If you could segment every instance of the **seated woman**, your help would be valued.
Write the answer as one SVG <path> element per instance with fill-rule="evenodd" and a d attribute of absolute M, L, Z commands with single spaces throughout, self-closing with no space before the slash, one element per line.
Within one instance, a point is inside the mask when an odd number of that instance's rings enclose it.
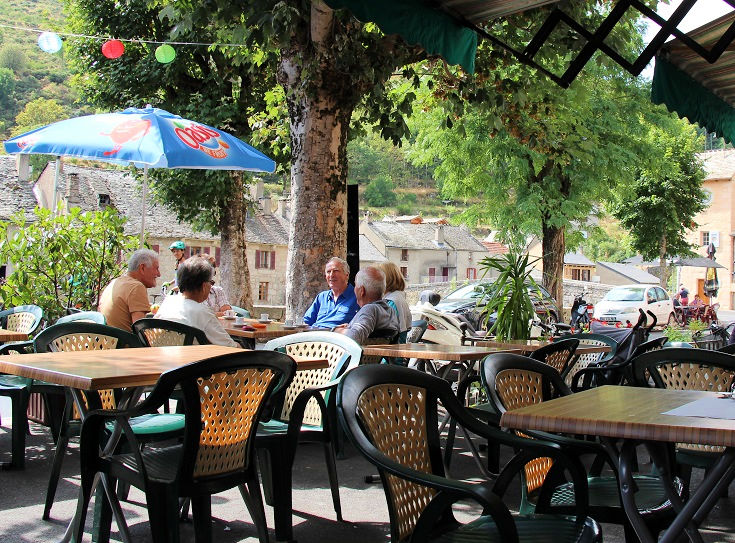
<path fill-rule="evenodd" d="M 208 298 L 213 282 L 213 269 L 207 260 L 196 256 L 188 259 L 177 267 L 177 283 L 181 294 L 174 296 L 167 296 L 156 313 L 155 318 L 167 319 L 201 329 L 205 334 L 212 344 L 235 347 L 239 346 L 227 333 L 217 318 L 207 305 L 201 303 Z"/>
<path fill-rule="evenodd" d="M 224 315 L 225 311 L 233 308 L 230 304 L 222 287 L 213 284 L 209 294 L 204 303 L 219 317 Z M 200 256 L 207 260 L 213 268 L 213 276 L 216 275 L 216 261 L 215 257 L 209 254 L 204 254 Z"/>
<path fill-rule="evenodd" d="M 693 301 L 688 305 L 690 317 L 693 319 L 703 319 L 703 312 L 706 305 L 699 295 L 700 294 L 695 294 Z"/>

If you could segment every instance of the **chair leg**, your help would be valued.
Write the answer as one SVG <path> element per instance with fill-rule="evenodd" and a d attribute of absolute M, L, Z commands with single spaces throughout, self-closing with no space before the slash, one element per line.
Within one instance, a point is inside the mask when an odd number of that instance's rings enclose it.
<path fill-rule="evenodd" d="M 324 443 L 325 462 L 327 467 L 333 504 L 338 521 L 343 521 L 342 515 L 337 472 L 336 465 L 336 459 L 333 441 Z"/>
<path fill-rule="evenodd" d="M 11 448 L 12 452 L 11 463 L 4 466 L 13 469 L 24 469 L 25 465 L 25 450 L 26 434 L 28 431 L 28 422 L 26 414 L 30 394 L 28 388 L 24 387 L 13 391 L 11 395 L 12 422 L 11 439 L 12 443 Z"/>
<path fill-rule="evenodd" d="M 63 411 L 62 419 L 57 438 L 53 461 L 48 483 L 44 510 L 42 518 L 47 521 L 50 517 L 50 512 L 53 505 L 60 475 L 61 468 L 68 444 L 70 430 L 70 426 L 69 422 L 73 411 L 73 402 L 70 397 L 67 401 Z"/>
<path fill-rule="evenodd" d="M 90 499 L 95 477 L 93 473 L 83 471 L 82 474 L 76 513 L 74 516 L 74 523 L 72 535 L 72 540 L 81 543 L 83 539 L 84 530 L 87 511 Z"/>
<path fill-rule="evenodd" d="M 271 464 L 270 477 L 272 485 L 275 533 L 277 541 L 292 541 L 292 462 L 291 464 L 292 454 L 285 450 L 282 444 L 268 449 Z"/>
<path fill-rule="evenodd" d="M 178 510 L 178 498 L 176 490 L 173 485 L 165 484 L 149 484 L 146 490 L 146 500 L 149 517 L 149 523 L 152 535 L 152 540 L 157 543 L 162 542 L 179 543 Z"/>
<path fill-rule="evenodd" d="M 261 477 L 263 488 L 263 496 L 266 504 L 273 507 L 274 499 L 273 484 L 272 475 L 273 471 L 271 453 L 270 449 L 266 448 L 258 448 L 257 452 L 258 470 Z"/>
<path fill-rule="evenodd" d="M 211 543 L 212 539 L 211 495 L 195 495 L 191 497 L 191 501 L 195 534 L 195 539 L 196 543 Z"/>
<path fill-rule="evenodd" d="M 245 485 L 238 486 L 252 520 L 257 530 L 260 543 L 268 543 L 268 533 L 264 507 L 257 476 L 255 474 L 252 479 L 248 481 Z"/>

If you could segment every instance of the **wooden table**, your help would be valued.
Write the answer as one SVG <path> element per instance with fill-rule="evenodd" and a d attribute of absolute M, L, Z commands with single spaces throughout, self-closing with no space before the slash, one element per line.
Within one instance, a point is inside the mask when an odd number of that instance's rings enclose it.
<path fill-rule="evenodd" d="M 28 339 L 28 333 L 18 332 L 0 328 L 0 343 L 4 343 L 10 341 L 22 341 Z"/>
<path fill-rule="evenodd" d="M 552 343 L 544 340 L 482 340 L 474 342 L 476 346 L 491 347 L 502 349 L 506 352 L 511 352 L 530 353 Z M 606 345 L 588 345 L 580 344 L 575 352 L 577 354 L 599 353 L 610 352 L 610 347 Z"/>
<path fill-rule="evenodd" d="M 11 355 L 0 357 L 0 372 L 41 380 L 72 388 L 79 411 L 84 415 L 84 402 L 79 390 L 100 390 L 114 388 L 125 388 L 129 391 L 125 401 L 135 401 L 136 391 L 156 383 L 163 372 L 194 362 L 226 354 L 243 352 L 237 348 L 213 345 L 194 345 L 190 346 L 150 347 L 127 349 L 60 352 Z M 328 368 L 328 360 L 293 356 L 299 370 Z M 131 541 L 119 504 L 113 496 L 108 495 L 124 541 Z M 73 518 L 62 541 L 69 541 L 74 522 Z"/>
<path fill-rule="evenodd" d="M 521 352 L 519 348 L 505 349 L 493 346 L 471 345 L 454 345 L 419 343 L 408 343 L 406 344 L 387 344 L 367 345 L 363 346 L 363 353 L 372 356 L 398 357 L 411 358 L 445 360 L 458 362 L 463 361 L 479 360 L 490 354 L 498 352 Z"/>
<path fill-rule="evenodd" d="M 717 393 L 666 389 L 654 389 L 614 386 L 604 386 L 507 412 L 502 415 L 501 425 L 508 428 L 600 436 L 609 440 L 624 439 L 620 454 L 620 490 L 624 508 L 641 541 L 647 543 L 655 541 L 643 522 L 635 505 L 631 467 L 635 459 L 635 444 L 640 441 L 646 445 L 667 486 L 667 493 L 678 515 L 660 541 L 667 543 L 674 542 L 691 521 L 698 526 L 716 503 L 721 492 L 735 477 L 735 420 L 666 415 L 662 413 L 701 398 L 716 397 Z M 705 475 L 704 479 L 686 504 L 682 504 L 670 484 L 669 444 L 678 442 L 725 446 L 726 450 L 717 462 Z M 722 398 L 722 403 L 735 401 Z"/>
<path fill-rule="evenodd" d="M 247 339 L 246 347 L 251 348 L 255 348 L 255 342 L 260 339 L 271 339 L 309 330 L 307 326 L 291 328 L 293 327 L 285 328 L 284 323 L 276 322 L 271 322 L 262 327 L 256 327 L 255 330 L 243 330 L 241 324 L 236 325 L 234 320 L 220 318 L 220 321 L 227 332 L 230 336 Z M 257 319 L 245 319 L 245 324 L 249 325 L 260 324 Z"/>

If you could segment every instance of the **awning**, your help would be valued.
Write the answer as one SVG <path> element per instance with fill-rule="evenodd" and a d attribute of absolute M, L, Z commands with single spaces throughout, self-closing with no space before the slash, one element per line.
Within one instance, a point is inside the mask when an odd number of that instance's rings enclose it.
<path fill-rule="evenodd" d="M 652 102 L 665 105 L 668 109 L 701 125 L 732 143 L 735 139 L 735 48 L 732 43 L 735 33 L 735 11 L 665 44 L 657 53 L 652 90 Z"/>
<path fill-rule="evenodd" d="M 559 1 L 557 0 L 435 0 L 431 1 L 419 0 L 324 0 L 333 9 L 347 9 L 362 22 L 375 22 L 384 34 L 400 34 L 410 45 L 420 45 L 431 55 L 439 55 L 451 64 L 458 64 L 469 73 L 473 73 L 477 43 L 477 33 L 469 25 L 516 13 Z"/>
<path fill-rule="evenodd" d="M 680 258 L 672 262 L 673 266 L 691 267 L 718 268 L 726 268 L 717 262 L 713 259 L 708 258 L 704 257 L 694 257 L 692 258 Z"/>

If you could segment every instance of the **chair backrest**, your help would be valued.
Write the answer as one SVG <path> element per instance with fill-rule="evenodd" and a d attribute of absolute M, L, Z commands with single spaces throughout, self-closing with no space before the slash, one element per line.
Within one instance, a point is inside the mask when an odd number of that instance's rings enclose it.
<path fill-rule="evenodd" d="M 50 352 L 100 350 L 139 347 L 143 346 L 138 337 L 124 330 L 102 324 L 79 321 L 73 321 L 50 326 L 37 335 L 34 339 L 34 350 L 39 353 Z M 99 398 L 102 408 L 109 409 L 115 408 L 116 404 L 113 390 L 99 390 Z"/>
<path fill-rule="evenodd" d="M 235 475 L 253 467 L 254 438 L 265 401 L 275 392 L 286 386 L 292 379 L 296 369 L 295 361 L 283 353 L 259 350 L 237 352 L 200 361 L 171 370 L 162 374 L 145 403 L 150 406 L 160 406 L 166 402 L 176 387 L 180 387 L 185 423 L 182 452 L 177 469 L 181 492 L 217 479 Z"/>
<path fill-rule="evenodd" d="M 4 328 L 8 330 L 30 334 L 33 334 L 39 327 L 43 318 L 43 310 L 39 306 L 33 305 L 21 305 L 0 312 L 0 324 Z"/>
<path fill-rule="evenodd" d="M 728 354 L 735 354 L 735 343 L 731 343 L 717 349 L 718 352 L 720 352 Z"/>
<path fill-rule="evenodd" d="M 551 366 L 544 362 L 520 355 L 508 353 L 489 354 L 481 363 L 481 379 L 491 405 L 499 417 L 507 410 L 538 404 L 556 397 L 571 394 L 570 390 L 558 372 Z M 524 492 L 530 493 L 541 487 L 552 464 L 549 458 L 538 458 L 526 464 Z"/>
<path fill-rule="evenodd" d="M 656 388 L 668 388 L 680 390 L 699 390 L 719 392 L 728 392 L 735 381 L 735 356 L 719 352 L 700 349 L 668 348 L 641 354 L 632 361 L 634 385 L 648 387 L 652 385 Z"/>
<path fill-rule="evenodd" d="M 557 370 L 561 374 L 566 374 L 570 360 L 571 360 L 580 342 L 578 339 L 563 339 L 546 345 L 532 352 L 530 357 L 534 359 L 545 363 Z"/>
<path fill-rule="evenodd" d="M 211 344 L 204 332 L 200 329 L 184 324 L 170 320 L 154 318 L 143 318 L 133 323 L 132 327 L 133 331 L 144 345 L 154 347 L 202 344 Z"/>
<path fill-rule="evenodd" d="M 645 353 L 653 351 L 661 350 L 664 346 L 668 339 L 665 335 L 642 343 L 637 346 L 634 350 L 630 358 L 631 362 L 635 358 Z"/>
<path fill-rule="evenodd" d="M 428 324 L 426 320 L 421 319 L 419 320 L 413 320 L 411 324 L 411 328 L 407 334 L 406 343 L 416 343 L 420 341 L 423 335 L 427 328 Z"/>
<path fill-rule="evenodd" d="M 344 335 L 332 332 L 303 332 L 269 340 L 264 346 L 264 350 L 277 350 L 293 356 L 299 356 L 324 358 L 328 359 L 328 367 L 320 369 L 298 371 L 285 393 L 284 401 L 276 417 L 281 420 L 288 421 L 296 397 L 306 388 L 321 385 L 340 376 L 346 371 L 360 364 L 363 349 L 352 339 Z M 316 400 L 312 398 L 307 404 L 303 420 L 304 424 L 318 426 L 322 424 L 322 413 Z"/>
<path fill-rule="evenodd" d="M 106 324 L 105 316 L 101 313 L 96 311 L 83 311 L 81 312 L 74 313 L 58 318 L 55 324 L 60 324 L 68 322 L 80 321 L 89 322 L 100 324 Z"/>
<path fill-rule="evenodd" d="M 390 365 L 358 367 L 345 375 L 338 388 L 337 406 L 339 415 L 354 444 L 379 470 L 387 498 L 391 524 L 391 541 L 404 541 L 409 539 L 420 516 L 436 493 L 434 489 L 391 474 L 390 464 L 443 477 L 444 473 L 438 428 L 437 398 L 444 406 L 458 404 L 447 381 L 407 368 Z M 450 407 L 450 413 L 456 410 Z"/>
<path fill-rule="evenodd" d="M 567 385 L 571 386 L 574 376 L 580 370 L 585 369 L 591 365 L 603 365 L 616 356 L 618 344 L 613 338 L 601 334 L 583 333 L 568 336 L 571 338 L 579 340 L 579 346 L 609 346 L 611 350 L 607 353 L 576 353 L 573 359 L 569 365 L 564 378 Z"/>
<path fill-rule="evenodd" d="M 236 306 L 231 306 L 232 310 L 235 312 L 236 316 L 241 316 L 246 318 L 250 318 L 251 316 L 250 312 L 247 310 L 243 308 Z"/>
<path fill-rule="evenodd" d="M 726 340 L 723 336 L 716 334 L 705 334 L 707 335 L 694 336 L 692 338 L 697 348 L 709 350 L 719 350 L 726 345 Z"/>

